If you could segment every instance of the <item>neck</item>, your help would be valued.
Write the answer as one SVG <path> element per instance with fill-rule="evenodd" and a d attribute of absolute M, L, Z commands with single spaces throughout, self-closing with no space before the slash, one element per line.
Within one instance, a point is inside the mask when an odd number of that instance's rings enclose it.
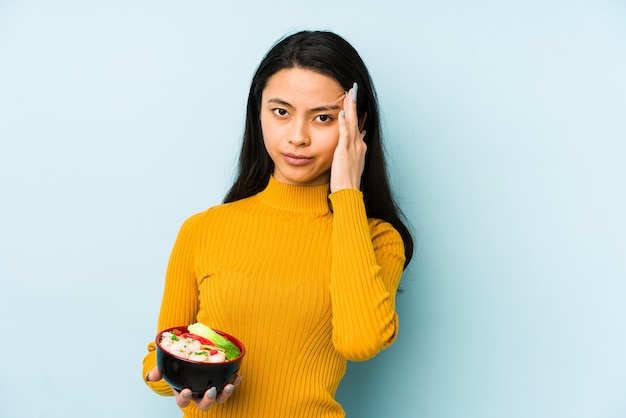
<path fill-rule="evenodd" d="M 306 213 L 314 213 L 322 215 L 330 212 L 328 203 L 329 185 L 327 184 L 315 186 L 299 186 L 282 183 L 278 181 L 272 175 L 265 190 L 258 194 L 259 199 L 264 203 L 283 211 Z"/>

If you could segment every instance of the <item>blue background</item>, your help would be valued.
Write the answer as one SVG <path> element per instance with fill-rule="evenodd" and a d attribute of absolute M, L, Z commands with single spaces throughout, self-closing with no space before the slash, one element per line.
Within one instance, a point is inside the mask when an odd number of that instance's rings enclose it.
<path fill-rule="evenodd" d="M 393 183 L 418 239 L 415 259 L 403 278 L 404 293 L 396 299 L 402 328 L 396 344 L 367 363 L 352 363 L 337 395 L 350 417 L 491 418 L 626 417 L 626 194 L 626 4 L 622 1 L 319 1 L 314 3 L 173 1 L 4 0 L 0 2 L 0 313 L 3 327 L 0 348 L 0 415 L 4 417 L 179 417 L 173 399 L 156 396 L 141 382 L 141 361 L 156 326 L 165 266 L 179 226 L 187 216 L 220 202 L 231 181 L 243 127 L 246 94 L 253 71 L 265 52 L 280 36 L 298 29 L 332 29 L 345 37 L 361 52 L 375 80 L 383 113 Z"/>

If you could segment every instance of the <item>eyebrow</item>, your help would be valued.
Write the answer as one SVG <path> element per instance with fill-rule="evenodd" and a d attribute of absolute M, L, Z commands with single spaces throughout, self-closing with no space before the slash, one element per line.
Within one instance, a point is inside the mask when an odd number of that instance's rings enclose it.
<path fill-rule="evenodd" d="M 341 106 L 337 104 L 332 104 L 334 105 L 324 105 L 313 108 L 308 110 L 307 112 L 314 112 L 334 110 L 340 110 Z M 287 107 L 294 108 L 294 106 L 287 102 L 279 98 L 272 98 L 268 100 L 268 103 L 273 103 L 281 105 Z"/>

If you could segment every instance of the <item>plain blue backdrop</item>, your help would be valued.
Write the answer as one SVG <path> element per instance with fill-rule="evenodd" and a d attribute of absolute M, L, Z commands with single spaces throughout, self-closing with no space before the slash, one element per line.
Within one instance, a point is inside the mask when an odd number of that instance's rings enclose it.
<path fill-rule="evenodd" d="M 0 0 L 0 316 L 3 325 L 0 347 L 0 417 L 180 417 L 172 399 L 156 396 L 141 382 L 141 362 L 156 327 L 165 267 L 178 227 L 187 216 L 219 203 L 232 179 L 242 130 L 247 90 L 254 69 L 268 48 L 281 36 L 299 29 L 332 29 L 345 37 L 360 51 L 374 78 L 383 112 L 392 181 L 418 240 L 415 257 L 403 280 L 404 291 L 397 299 L 401 327 L 398 342 L 368 363 L 351 363 L 337 395 L 350 417 L 487 418 L 626 418 L 626 195 L 626 4 L 622 1 L 357 1 L 279 2 Z"/>

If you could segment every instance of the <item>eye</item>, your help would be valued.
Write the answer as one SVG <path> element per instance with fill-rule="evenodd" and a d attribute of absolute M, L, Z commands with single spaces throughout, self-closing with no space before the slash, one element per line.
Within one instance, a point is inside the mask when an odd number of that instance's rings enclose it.
<path fill-rule="evenodd" d="M 319 115 L 315 118 L 319 121 L 323 123 L 331 122 L 333 118 L 329 115 L 324 114 L 320 115 Z"/>
<path fill-rule="evenodd" d="M 287 110 L 286 110 L 282 108 L 274 108 L 276 109 L 272 109 L 273 113 L 278 116 L 283 117 L 287 116 L 288 114 Z"/>

